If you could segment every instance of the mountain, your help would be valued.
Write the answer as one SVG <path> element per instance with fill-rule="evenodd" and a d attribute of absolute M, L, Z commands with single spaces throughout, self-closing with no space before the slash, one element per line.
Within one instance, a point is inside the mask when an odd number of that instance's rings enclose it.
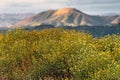
<path fill-rule="evenodd" d="M 111 25 L 117 22 L 118 24 L 119 22 L 117 18 L 120 17 L 120 16 L 116 15 L 117 16 L 106 16 L 90 15 L 86 14 L 74 8 L 63 8 L 61 9 L 55 10 L 51 10 L 45 11 L 30 17 L 23 20 L 17 23 L 15 26 L 31 26 L 46 25 L 44 24 L 48 25 L 52 25 L 56 27 L 63 26 L 78 26 L 82 25 L 93 26 L 100 26 Z"/>
<path fill-rule="evenodd" d="M 120 16 L 119 16 L 110 23 L 114 24 L 119 24 L 120 22 Z"/>
<path fill-rule="evenodd" d="M 12 26 L 23 19 L 29 17 L 33 15 L 32 13 L 28 13 L 20 14 L 8 14 L 10 13 L 7 14 L 3 13 L 5 14 L 0 14 L 0 27 L 11 27 Z"/>

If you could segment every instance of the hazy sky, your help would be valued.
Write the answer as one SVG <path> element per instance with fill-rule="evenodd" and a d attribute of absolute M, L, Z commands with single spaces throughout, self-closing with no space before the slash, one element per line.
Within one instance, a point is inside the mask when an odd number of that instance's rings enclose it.
<path fill-rule="evenodd" d="M 97 14 L 112 13 L 116 13 L 120 14 L 120 0 L 0 0 L 0 13 L 29 13 L 27 12 L 31 13 L 35 13 L 33 12 L 37 13 L 45 10 L 52 9 L 56 9 L 66 7 L 71 7 L 76 8 L 86 13 L 91 14 Z"/>

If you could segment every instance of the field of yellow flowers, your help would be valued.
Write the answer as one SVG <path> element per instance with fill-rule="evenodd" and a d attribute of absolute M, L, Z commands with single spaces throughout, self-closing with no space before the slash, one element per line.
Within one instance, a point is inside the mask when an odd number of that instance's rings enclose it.
<path fill-rule="evenodd" d="M 90 34 L 82 32 L 78 32 L 73 30 L 67 30 L 61 29 L 57 28 L 59 29 L 47 29 L 39 31 L 35 31 L 35 30 L 31 31 L 21 30 L 17 30 L 9 31 L 4 34 L 0 34 L 0 80 L 120 80 L 120 36 L 118 35 L 109 35 L 104 37 L 96 38 L 92 37 Z"/>

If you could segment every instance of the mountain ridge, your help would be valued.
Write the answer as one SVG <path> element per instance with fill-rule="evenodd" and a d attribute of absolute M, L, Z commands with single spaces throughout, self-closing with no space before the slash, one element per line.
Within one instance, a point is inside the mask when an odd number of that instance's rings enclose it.
<path fill-rule="evenodd" d="M 3 27 L 11 27 L 12 26 L 23 19 L 27 17 L 29 17 L 33 15 L 32 13 L 24 13 L 20 14 L 12 13 L 8 14 L 10 13 L 1 13 L 0 16 L 0 28 Z"/>
<path fill-rule="evenodd" d="M 44 11 L 35 15 L 25 19 L 21 21 L 14 25 L 17 26 L 35 26 L 45 24 L 49 25 L 49 24 L 57 27 L 62 26 L 78 26 L 82 25 L 83 27 L 83 25 L 92 26 L 102 26 L 115 24 L 119 23 L 118 19 L 116 18 L 120 17 L 120 16 L 103 16 L 91 15 L 84 13 L 81 11 L 74 8 L 60 8 L 62 9 L 52 10 Z"/>

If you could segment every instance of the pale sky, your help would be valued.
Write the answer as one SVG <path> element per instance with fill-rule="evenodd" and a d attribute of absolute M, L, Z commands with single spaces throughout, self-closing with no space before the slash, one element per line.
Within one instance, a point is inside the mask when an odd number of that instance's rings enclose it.
<path fill-rule="evenodd" d="M 0 13 L 40 13 L 38 12 L 44 11 L 50 9 L 57 9 L 66 7 L 70 7 L 79 9 L 79 10 L 89 14 L 98 14 L 111 13 L 115 13 L 120 14 L 120 0 L 0 0 Z"/>

